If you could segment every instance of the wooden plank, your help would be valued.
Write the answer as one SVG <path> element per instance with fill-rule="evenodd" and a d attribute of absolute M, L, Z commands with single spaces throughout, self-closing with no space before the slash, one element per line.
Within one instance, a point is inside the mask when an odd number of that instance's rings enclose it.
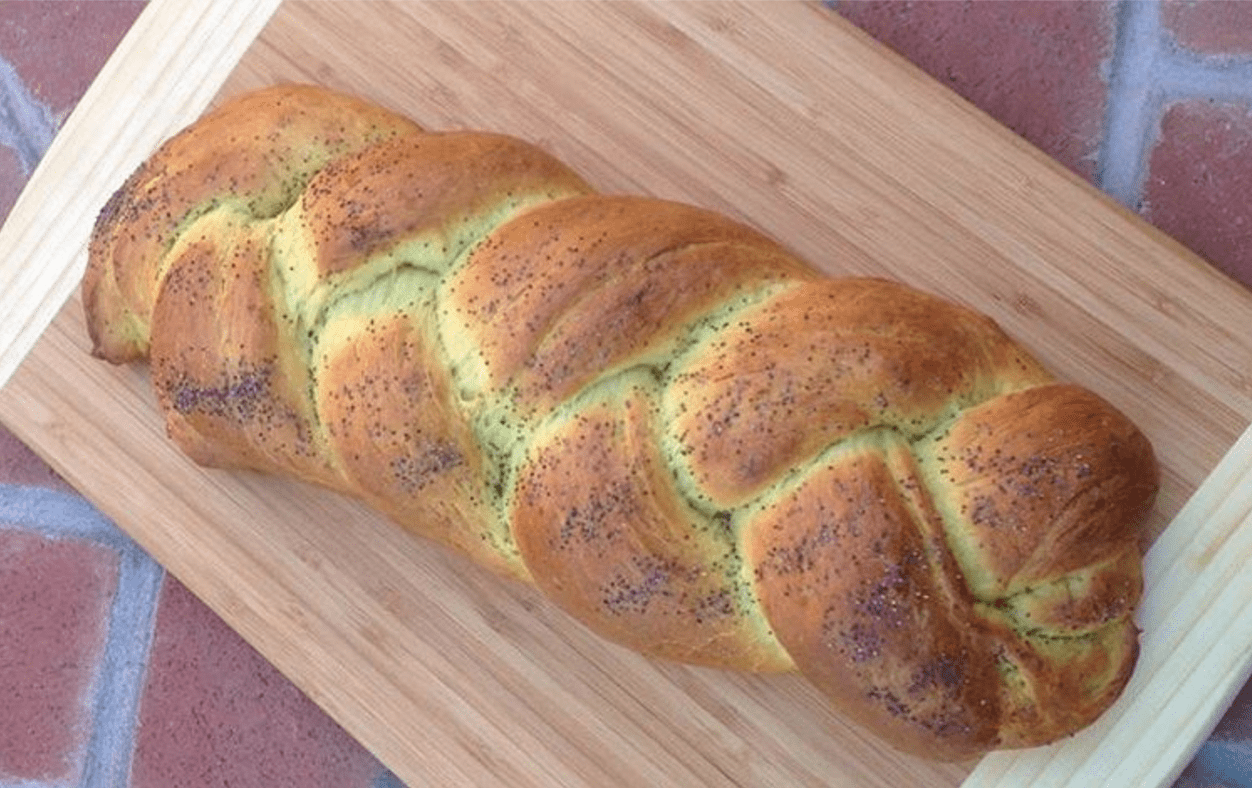
<path fill-rule="evenodd" d="M 1166 482 L 1148 537 L 1161 533 L 1252 419 L 1252 339 L 1235 330 L 1252 320 L 1252 298 L 1243 290 L 817 4 L 752 4 L 284 3 L 236 66 L 181 66 L 197 95 L 234 92 L 275 81 L 313 81 L 365 95 L 436 128 L 473 127 L 504 131 L 540 142 L 605 190 L 653 194 L 718 209 L 756 225 L 833 273 L 873 273 L 907 281 L 989 312 L 1062 375 L 1102 392 L 1143 426 L 1160 452 Z M 430 545 L 417 542 L 348 500 L 281 480 L 195 469 L 164 440 L 142 367 L 115 369 L 88 359 L 78 304 L 71 299 L 0 392 L 0 417 L 400 775 L 414 784 L 729 784 L 958 785 L 974 766 L 943 766 L 900 757 L 850 728 L 798 678 L 733 675 L 646 661 L 590 636 L 529 590 L 499 581 Z M 79 263 L 92 211 L 56 212 L 68 184 L 89 184 L 103 203 L 96 172 L 118 182 L 139 151 L 156 143 L 118 133 L 123 150 L 106 147 L 37 174 L 24 200 L 30 204 L 0 235 L 0 253 L 33 240 L 0 282 L 24 281 L 33 260 L 61 274 L 25 285 L 17 305 L 54 303 Z M 64 136 L 67 151 L 104 130 L 133 125 L 142 107 L 159 115 L 147 124 L 170 130 L 186 107 L 148 108 L 114 84 Z M 159 27 L 139 28 L 119 54 L 119 74 L 173 44 Z M 4 335 L 0 358 L 22 360 L 23 344 Z M 1142 693 L 1158 691 L 1171 677 L 1154 675 Z M 144 17 L 175 6 L 158 1 Z M 1161 595 L 1184 591 L 1162 582 Z"/>
<path fill-rule="evenodd" d="M 0 386 L 4 385 L 78 284 L 86 263 L 84 251 L 94 217 L 120 182 L 165 138 L 200 115 L 278 5 L 278 0 L 251 2 L 247 0 L 193 0 L 187 3 L 153 2 L 146 7 L 57 134 L 0 230 L 0 283 Z"/>

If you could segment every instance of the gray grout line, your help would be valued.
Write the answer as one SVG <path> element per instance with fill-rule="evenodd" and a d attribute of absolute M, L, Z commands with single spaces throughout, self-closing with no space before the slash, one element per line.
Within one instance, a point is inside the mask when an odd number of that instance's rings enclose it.
<path fill-rule="evenodd" d="M 82 776 L 74 788 L 117 788 L 129 784 L 141 698 L 151 647 L 164 569 L 83 497 L 41 487 L 0 484 L 0 531 L 14 527 L 53 539 L 83 539 L 113 549 L 119 556 L 118 579 L 106 629 L 105 643 L 92 686 L 88 691 L 91 729 L 85 748 Z M 370 783 L 370 788 L 404 788 L 404 783 L 384 767 Z M 0 788 L 71 788 L 59 782 L 31 781 L 0 781 Z"/>
<path fill-rule="evenodd" d="M 164 576 L 164 570 L 135 545 L 123 551 L 115 598 L 110 615 L 107 639 L 103 657 L 99 665 L 98 684 L 93 705 L 93 727 L 87 751 L 81 788 L 110 788 L 128 784 L 138 718 L 138 711 L 154 631 L 157 603 Z"/>
<path fill-rule="evenodd" d="M 0 483 L 0 523 L 10 523 L 45 535 L 51 538 L 75 538 L 91 540 L 120 551 L 135 543 L 84 498 L 72 493 L 62 492 L 42 487 L 7 484 Z"/>
<path fill-rule="evenodd" d="M 1252 788 L 1252 750 L 1246 742 L 1214 740 L 1206 741 L 1196 758 L 1193 768 L 1196 777 L 1206 785 L 1220 785 L 1226 788 Z"/>
<path fill-rule="evenodd" d="M 1215 55 L 1203 55 L 1184 49 L 1167 36 L 1163 42 L 1159 89 L 1168 101 L 1194 97 L 1221 100 L 1238 100 L 1247 101 L 1252 99 L 1252 58 Z"/>
<path fill-rule="evenodd" d="M 405 784 L 389 770 L 383 769 L 371 784 L 370 788 L 405 788 Z"/>
<path fill-rule="evenodd" d="M 90 693 L 91 731 L 87 742 L 79 788 L 109 788 L 128 784 L 140 699 L 152 641 L 158 598 L 165 570 L 83 498 L 75 495 L 43 488 L 0 484 L 0 526 L 14 526 L 55 539 L 72 538 L 95 542 L 115 550 L 119 559 L 117 582 L 107 624 L 104 647 Z M 40 782 L 0 783 L 0 788 L 53 788 L 42 783 Z"/>
<path fill-rule="evenodd" d="M 0 144 L 10 146 L 18 156 L 26 175 L 30 175 L 50 144 L 57 130 L 57 125 L 49 109 L 34 98 L 12 64 L 0 56 Z"/>
<path fill-rule="evenodd" d="M 1161 97 L 1157 88 L 1157 72 L 1160 59 L 1161 25 L 1159 0 L 1122 0 L 1118 7 L 1115 50 L 1110 73 L 1104 138 L 1095 179 L 1100 188 L 1128 207 L 1137 210 L 1147 169 L 1146 161 L 1160 108 Z"/>
<path fill-rule="evenodd" d="M 154 633 L 157 606 L 165 570 L 81 496 L 40 487 L 0 484 L 0 531 L 14 527 L 53 539 L 80 539 L 112 548 L 119 556 L 118 579 L 106 629 L 105 644 L 89 694 L 91 730 L 85 749 L 82 776 L 74 788 L 116 788 L 129 784 L 141 698 Z M 0 788 L 70 788 L 60 782 L 0 780 Z M 384 767 L 370 783 L 370 788 L 403 788 L 404 783 Z"/>
<path fill-rule="evenodd" d="M 1118 7 L 1116 45 L 1111 66 L 1104 141 L 1100 153 L 1096 182 L 1104 191 L 1135 211 L 1141 209 L 1152 149 L 1159 138 L 1161 121 L 1169 106 L 1187 98 L 1252 102 L 1252 58 L 1218 55 L 1201 55 L 1181 47 L 1162 24 L 1160 0 L 1122 0 Z"/>

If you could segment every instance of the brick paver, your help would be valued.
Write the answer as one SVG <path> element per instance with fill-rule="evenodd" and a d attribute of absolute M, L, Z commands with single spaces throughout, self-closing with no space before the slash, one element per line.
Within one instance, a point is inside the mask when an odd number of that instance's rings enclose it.
<path fill-rule="evenodd" d="M 1163 22 L 1170 33 L 1181 46 L 1202 54 L 1252 54 L 1252 4 L 1244 0 L 1165 0 L 1162 10 Z"/>
<path fill-rule="evenodd" d="M 382 772 L 379 763 L 345 733 L 176 580 L 168 580 L 163 589 L 145 689 L 142 699 L 131 784 L 135 788 L 207 788 L 230 785 L 234 788 L 271 788 L 275 786 L 369 786 Z"/>
<path fill-rule="evenodd" d="M 7 215 L 15 204 L 28 175 L 19 158 L 12 148 L 5 146 L 0 146 L 0 215 Z"/>
<path fill-rule="evenodd" d="M 1181 102 L 1169 108 L 1161 122 L 1160 138 L 1151 155 L 1143 212 L 1150 221 L 1240 281 L 1252 284 L 1252 201 L 1247 197 L 1252 194 L 1252 103 L 1228 103 L 1200 99 Z"/>
<path fill-rule="evenodd" d="M 0 484 L 48 487 L 46 488 L 73 491 L 71 487 L 32 451 L 7 429 L 0 425 Z"/>
<path fill-rule="evenodd" d="M 1041 2 L 901 2 L 890 0 L 870 2 L 857 0 L 835 4 L 836 11 L 1086 179 L 1093 180 L 1101 137 L 1107 87 L 1102 73 L 1113 50 L 1115 4 L 1110 2 L 1072 2 L 1068 0 L 1045 0 Z"/>
<path fill-rule="evenodd" d="M 0 53 L 13 65 L 36 100 L 47 107 L 56 121 L 62 121 L 78 101 L 146 3 L 129 0 L 90 0 L 86 2 L 17 2 L 7 0 L 0 3 Z"/>
<path fill-rule="evenodd" d="M 79 539 L 56 540 L 0 522 L 0 693 L 4 711 L 0 715 L 0 777 L 12 780 L 41 780 L 74 783 L 80 778 L 91 730 L 93 709 L 88 705 L 104 645 L 106 623 L 117 577 L 117 556 L 101 546 Z"/>

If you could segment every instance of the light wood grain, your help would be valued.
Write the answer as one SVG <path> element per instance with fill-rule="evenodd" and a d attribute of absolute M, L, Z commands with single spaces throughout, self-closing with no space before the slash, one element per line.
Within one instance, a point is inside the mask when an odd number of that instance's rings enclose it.
<path fill-rule="evenodd" d="M 254 42 L 216 41 L 213 47 L 243 53 L 239 62 L 202 55 L 194 63 L 162 61 L 180 92 L 227 95 L 275 81 L 313 81 L 365 95 L 436 128 L 473 127 L 509 132 L 541 143 L 607 191 L 646 193 L 715 208 L 756 225 L 834 274 L 869 273 L 902 279 L 989 312 L 1063 376 L 1097 389 L 1140 423 L 1158 448 L 1166 483 L 1148 533 L 1182 536 L 1207 514 L 1174 518 L 1252 419 L 1252 338 L 1238 330 L 1252 322 L 1249 294 L 817 4 L 284 3 Z M 844 724 L 806 684 L 792 677 L 739 676 L 647 661 L 593 638 L 527 589 L 504 583 L 431 545 L 415 541 L 349 500 L 281 480 L 195 469 L 165 441 L 142 367 L 116 369 L 88 359 L 78 304 L 71 298 L 46 331 L 28 317 L 22 331 L 42 333 L 30 352 L 5 333 L 0 358 L 23 360 L 0 395 L 0 417 L 396 772 L 412 784 L 956 786 L 974 765 L 941 766 L 898 756 Z M 125 85 L 109 84 L 64 139 L 75 150 L 99 127 L 119 141 L 36 174 L 21 211 L 0 236 L 1 282 L 23 283 L 14 303 L 36 315 L 60 304 L 77 270 L 93 211 L 155 138 L 120 131 L 143 117 L 145 128 L 173 129 L 193 105 L 147 107 Z M 147 25 L 128 38 L 109 81 L 197 33 Z M 1166 569 L 1150 590 L 1163 611 L 1185 597 L 1200 578 Z M 1212 723 L 1213 701 L 1236 680 L 1229 671 L 1186 717 L 1196 730 Z M 1149 665 L 1135 698 L 1171 690 L 1177 679 Z M 73 213 L 57 213 L 63 194 L 85 186 L 91 193 Z M 1114 724 L 1095 738 L 1095 753 L 1127 732 Z M 1240 520 L 1213 525 L 1230 539 L 1249 530 Z M 1161 642 L 1170 654 L 1201 642 L 1186 636 Z M 1061 751 L 996 757 L 1000 766 Z M 162 14 L 183 4 L 155 2 L 144 16 Z M 1208 500 L 1224 499 L 1226 488 L 1209 484 Z M 50 270 L 30 280 L 33 259 Z"/>
<path fill-rule="evenodd" d="M 201 114 L 238 60 L 278 6 L 278 1 L 193 0 L 184 3 L 155 2 L 148 5 L 77 105 L 49 147 L 0 230 L 0 283 L 0 387 L 7 381 L 78 284 L 86 264 L 85 249 L 93 219 L 114 189 L 162 140 Z"/>

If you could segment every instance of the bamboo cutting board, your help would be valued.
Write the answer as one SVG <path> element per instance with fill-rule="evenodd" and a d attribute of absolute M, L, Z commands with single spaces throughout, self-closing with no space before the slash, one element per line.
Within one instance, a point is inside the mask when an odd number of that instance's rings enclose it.
<path fill-rule="evenodd" d="M 988 312 L 1062 376 L 1100 391 L 1140 424 L 1156 445 L 1166 476 L 1147 540 L 1164 533 L 1149 572 L 1152 616 L 1218 601 L 1194 580 L 1225 589 L 1224 606 L 1248 607 L 1252 590 L 1228 581 L 1236 561 L 1185 558 L 1201 531 L 1210 544 L 1246 545 L 1248 504 L 1225 496 L 1249 476 L 1239 438 L 1252 418 L 1252 335 L 1252 296 L 817 4 L 282 3 L 273 17 L 258 3 L 153 2 L 83 101 L 0 234 L 0 384 L 0 418 L 411 785 L 959 785 L 1063 772 L 1075 781 L 1080 757 L 1107 766 L 1107 742 L 1137 734 L 1133 716 L 1062 747 L 971 764 L 939 765 L 899 756 L 847 725 L 799 678 L 735 675 L 649 661 L 595 639 L 528 589 L 507 584 L 430 544 L 412 539 L 349 500 L 282 480 L 195 469 L 165 440 L 142 367 L 114 368 L 91 360 L 74 289 L 92 216 L 133 165 L 213 98 L 278 81 L 312 81 L 364 95 L 435 128 L 471 127 L 506 132 L 540 143 L 605 191 L 651 194 L 717 209 L 763 229 L 833 274 L 873 274 L 900 279 Z M 1182 653 L 1227 653 L 1178 630 L 1158 639 L 1134 701 L 1183 683 L 1155 667 Z M 1184 702 L 1192 745 L 1246 671 L 1246 660 L 1238 660 Z M 1186 763 L 1184 750 L 1162 758 L 1157 780 Z"/>

